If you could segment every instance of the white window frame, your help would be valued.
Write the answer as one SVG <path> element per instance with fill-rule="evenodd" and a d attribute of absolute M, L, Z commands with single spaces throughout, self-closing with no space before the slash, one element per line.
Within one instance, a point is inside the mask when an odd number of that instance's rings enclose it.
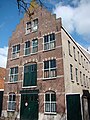
<path fill-rule="evenodd" d="M 72 56 L 71 53 L 71 44 L 69 40 L 68 41 L 68 51 L 70 56 Z"/>
<path fill-rule="evenodd" d="M 50 62 L 52 60 L 46 60 L 48 61 L 43 61 L 45 62 L 49 62 L 49 68 L 48 69 L 44 69 L 44 74 L 43 78 L 45 79 L 49 79 L 56 78 L 57 74 L 56 73 L 57 70 L 56 67 L 51 68 L 50 66 Z M 45 71 L 48 71 L 49 73 L 49 77 L 45 77 Z M 51 71 L 54 70 L 55 72 L 55 76 L 51 76 Z M 54 60 L 55 60 L 56 63 L 56 59 L 51 59 Z M 46 63 L 44 63 L 44 64 L 45 64 Z M 43 66 L 44 68 L 44 65 Z"/>
<path fill-rule="evenodd" d="M 26 24 L 26 34 L 28 34 L 32 32 L 36 32 L 38 29 L 38 18 L 35 19 L 31 21 L 28 21 Z M 30 23 L 29 27 L 30 26 L 29 28 L 27 24 Z M 36 23 L 36 21 L 37 21 L 37 22 Z"/>
<path fill-rule="evenodd" d="M 32 50 L 32 54 L 39 52 L 38 51 L 38 39 L 33 39 L 32 42 L 32 47 L 31 45 Z M 33 46 L 33 41 L 37 41 L 37 45 Z M 37 51 L 33 51 L 35 47 L 36 49 L 37 47 Z"/>
<path fill-rule="evenodd" d="M 16 100 L 13 100 L 13 96 L 15 96 L 16 99 L 16 97 L 15 93 L 10 93 L 8 96 L 7 107 L 7 111 L 15 111 L 16 109 Z M 12 98 L 12 100 L 9 101 L 10 96 L 12 96 L 11 100 Z M 10 106 L 11 109 L 9 109 Z"/>
<path fill-rule="evenodd" d="M 18 73 L 15 73 L 15 69 L 17 67 L 17 68 L 18 70 L 18 66 L 17 65 L 16 67 L 10 68 L 9 78 L 9 82 L 17 82 L 18 80 Z M 12 73 L 11 75 L 11 69 L 14 69 L 13 71 L 14 71 L 13 75 Z M 16 75 L 17 79 L 16 81 L 14 80 Z"/>
<path fill-rule="evenodd" d="M 82 72 L 80 70 L 80 80 L 82 87 L 83 85 L 82 76 Z"/>
<path fill-rule="evenodd" d="M 12 46 L 12 58 L 18 58 L 19 57 L 20 49 L 18 51 L 17 47 L 18 49 L 18 45 L 19 45 L 20 48 L 20 44 L 19 44 Z M 13 50 L 14 46 L 16 50 L 13 52 Z"/>
<path fill-rule="evenodd" d="M 44 113 L 47 114 L 56 114 L 56 101 L 51 101 L 51 94 L 54 94 L 56 98 L 56 93 L 52 91 L 47 91 L 44 95 Z M 47 98 L 45 98 L 47 93 L 48 94 L 50 95 L 50 101 L 46 101 L 45 99 Z M 46 110 L 46 105 L 48 102 L 50 111 L 48 113 Z M 53 102 L 55 111 L 51 111 L 51 105 Z"/>
<path fill-rule="evenodd" d="M 76 67 L 75 70 L 76 82 L 79 83 L 78 78 L 78 69 Z"/>
<path fill-rule="evenodd" d="M 31 42 L 29 40 L 25 42 L 24 47 L 24 55 L 26 56 L 30 55 L 30 47 L 26 48 L 26 42 Z M 26 49 L 27 50 L 29 50 L 29 54 L 25 54 Z"/>
<path fill-rule="evenodd" d="M 70 64 L 70 77 L 71 81 L 75 81 L 73 79 L 73 66 L 74 65 Z"/>
<path fill-rule="evenodd" d="M 43 50 L 46 51 L 50 50 L 55 49 L 55 43 L 56 39 L 55 39 L 51 41 L 50 40 L 50 35 L 53 34 L 55 35 L 55 33 L 50 33 L 52 34 L 45 35 L 43 38 Z M 48 42 L 44 42 L 44 37 L 47 36 L 48 38 Z M 46 49 L 45 50 L 45 45 L 48 45 L 48 48 Z M 53 42 L 53 47 L 51 47 L 51 46 Z"/>

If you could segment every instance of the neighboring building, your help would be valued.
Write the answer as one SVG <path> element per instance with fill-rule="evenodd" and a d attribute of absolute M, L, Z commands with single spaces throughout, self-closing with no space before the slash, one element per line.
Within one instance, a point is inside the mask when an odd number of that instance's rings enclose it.
<path fill-rule="evenodd" d="M 0 66 L 0 117 L 1 115 L 2 109 L 3 97 L 4 87 L 4 83 L 6 70 L 5 68 L 1 68 Z"/>
<path fill-rule="evenodd" d="M 67 120 L 65 119 L 72 120 L 89 120 L 90 114 L 90 93 L 89 95 L 90 89 L 90 60 L 89 58 L 90 54 L 87 55 L 73 39 L 62 26 L 61 18 L 57 19 L 55 15 L 53 15 L 45 9 L 37 5 L 37 9 L 33 12 L 32 19 L 29 19 L 27 15 L 25 14 L 23 19 L 20 22 L 12 36 L 9 42 L 8 56 L 7 63 L 7 70 L 6 75 L 5 86 L 3 106 L 3 111 L 2 116 L 7 117 L 12 120 L 18 119 L 23 120 Z"/>

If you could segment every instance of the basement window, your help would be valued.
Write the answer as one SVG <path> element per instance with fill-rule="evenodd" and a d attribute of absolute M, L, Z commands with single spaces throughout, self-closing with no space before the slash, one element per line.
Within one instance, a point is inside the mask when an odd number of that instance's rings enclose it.
<path fill-rule="evenodd" d="M 15 101 L 16 97 L 15 93 L 10 93 L 9 96 L 7 103 L 7 110 L 10 111 L 15 111 L 16 107 L 16 99 Z"/>
<path fill-rule="evenodd" d="M 55 92 L 49 91 L 45 93 L 45 113 L 53 114 L 56 113 L 56 96 Z"/>

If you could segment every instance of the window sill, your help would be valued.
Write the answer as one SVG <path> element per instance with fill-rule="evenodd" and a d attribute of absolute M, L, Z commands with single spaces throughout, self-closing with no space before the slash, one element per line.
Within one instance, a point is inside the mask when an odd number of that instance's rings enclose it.
<path fill-rule="evenodd" d="M 24 89 L 25 88 L 36 88 L 38 86 L 23 86 L 22 88 Z"/>
<path fill-rule="evenodd" d="M 70 81 L 74 83 L 76 81 L 72 80 Z"/>
<path fill-rule="evenodd" d="M 17 58 L 11 58 L 11 62 L 13 60 L 19 59 L 19 57 L 15 57 Z"/>
<path fill-rule="evenodd" d="M 54 112 L 44 112 L 45 115 L 56 115 L 58 113 Z"/>
<path fill-rule="evenodd" d="M 33 32 L 33 30 L 29 32 L 25 32 L 25 35 L 27 35 L 31 33 L 35 33 L 39 30 L 34 30 Z"/>
<path fill-rule="evenodd" d="M 43 78 L 43 80 L 50 80 L 58 78 L 56 77 L 52 77 L 48 78 Z"/>
<path fill-rule="evenodd" d="M 32 54 L 27 54 L 29 55 L 23 55 L 23 57 L 27 57 L 31 55 Z"/>
<path fill-rule="evenodd" d="M 13 82 L 8 82 L 8 84 L 15 84 L 19 82 L 17 81 Z"/>
<path fill-rule="evenodd" d="M 51 51 L 56 49 L 54 48 L 53 48 L 51 49 L 43 50 L 43 52 L 46 52 Z"/>
<path fill-rule="evenodd" d="M 15 110 L 6 110 L 9 112 L 15 112 Z"/>

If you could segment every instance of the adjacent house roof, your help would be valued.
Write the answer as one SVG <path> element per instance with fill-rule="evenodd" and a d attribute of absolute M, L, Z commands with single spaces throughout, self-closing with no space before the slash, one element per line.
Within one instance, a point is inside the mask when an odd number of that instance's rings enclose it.
<path fill-rule="evenodd" d="M 4 82 L 5 78 L 6 70 L 5 68 L 1 68 L 0 66 L 0 89 L 4 89 Z"/>

